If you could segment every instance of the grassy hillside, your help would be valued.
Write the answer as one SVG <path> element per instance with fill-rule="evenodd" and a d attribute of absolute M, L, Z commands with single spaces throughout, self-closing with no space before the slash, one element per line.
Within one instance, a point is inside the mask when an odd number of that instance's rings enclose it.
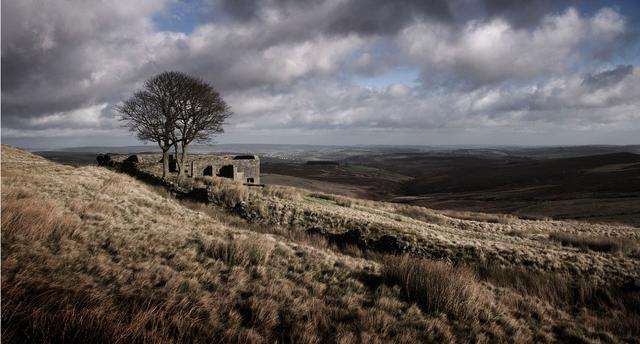
<path fill-rule="evenodd" d="M 511 217 L 459 212 L 442 213 L 422 208 L 358 200 L 290 188 L 249 189 L 240 185 L 210 178 L 194 181 L 194 187 L 205 187 L 213 205 L 175 199 L 170 192 L 104 168 L 63 166 L 8 146 L 2 146 L 2 339 L 7 342 L 252 342 L 350 343 L 367 342 L 551 342 L 558 341 L 609 342 L 634 341 L 640 334 L 640 286 L 634 284 L 640 274 L 637 240 L 640 234 L 632 227 L 553 221 L 525 221 Z"/>

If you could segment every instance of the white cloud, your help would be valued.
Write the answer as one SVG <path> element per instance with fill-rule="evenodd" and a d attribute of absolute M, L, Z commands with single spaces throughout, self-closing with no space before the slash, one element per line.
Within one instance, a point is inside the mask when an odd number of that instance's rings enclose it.
<path fill-rule="evenodd" d="M 599 11 L 591 18 L 584 18 L 572 7 L 562 13 L 545 17 L 539 26 L 532 29 L 517 29 L 504 19 L 496 18 L 488 21 L 474 20 L 469 22 L 460 30 L 448 25 L 429 22 L 418 22 L 408 27 L 400 33 L 398 39 L 400 47 L 422 67 L 426 77 L 439 73 L 453 73 L 459 78 L 477 84 L 493 83 L 508 80 L 524 80 L 554 73 L 562 73 L 580 61 L 580 55 L 612 44 L 623 35 L 625 27 L 625 19 L 615 11 L 605 8 Z"/>
<path fill-rule="evenodd" d="M 29 124 L 34 127 L 55 127 L 64 126 L 85 128 L 88 127 L 100 127 L 108 120 L 102 117 L 103 112 L 107 107 L 109 103 L 104 103 L 96 105 L 65 112 L 59 112 L 40 117 L 33 118 L 29 120 Z"/>
<path fill-rule="evenodd" d="M 327 26 L 339 10 L 354 8 L 345 0 L 271 8 L 274 3 L 260 3 L 256 18 L 245 20 L 211 21 L 198 26 L 190 33 L 158 31 L 151 17 L 169 9 L 165 1 L 121 1 L 43 2 L 27 0 L 2 3 L 2 126 L 3 136 L 77 135 L 83 131 L 121 131 L 110 107 L 125 98 L 149 76 L 164 70 L 180 70 L 208 80 L 219 89 L 235 111 L 231 131 L 256 131 L 292 130 L 300 133 L 328 131 L 372 132 L 443 129 L 460 131 L 502 128 L 515 131 L 559 125 L 571 129 L 598 126 L 618 127 L 640 118 L 640 71 L 630 66 L 612 67 L 609 62 L 622 38 L 628 36 L 627 18 L 615 10 L 606 7 L 586 17 L 573 8 L 545 16 L 533 26 L 516 26 L 506 17 L 480 17 L 458 22 L 422 16 L 408 18 L 385 17 L 396 29 L 372 27 L 370 19 L 352 23 L 344 20 L 360 13 L 342 14 L 339 29 Z M 356 74 L 376 75 L 383 80 L 387 69 L 421 69 L 424 84 L 413 88 L 413 80 L 389 80 L 385 88 L 369 89 L 350 83 Z"/>
<path fill-rule="evenodd" d="M 461 129 L 494 128 L 508 128 L 520 130 L 533 126 L 557 125 L 569 128 L 573 125 L 580 128 L 607 123 L 613 124 L 640 120 L 640 72 L 637 67 L 616 82 L 595 89 L 586 83 L 587 76 L 579 74 L 553 78 L 541 83 L 528 84 L 521 86 L 486 86 L 471 90 L 458 89 L 439 92 L 429 92 L 420 87 L 413 88 L 400 84 L 393 84 L 384 89 L 373 89 L 327 80 L 304 81 L 298 82 L 284 92 L 260 89 L 235 93 L 228 100 L 238 115 L 234 122 L 237 128 L 254 129 L 296 128 L 301 130 L 320 129 L 373 129 L 377 128 L 400 129 L 416 129 L 457 128 Z M 619 67 L 601 74 L 626 68 Z"/>

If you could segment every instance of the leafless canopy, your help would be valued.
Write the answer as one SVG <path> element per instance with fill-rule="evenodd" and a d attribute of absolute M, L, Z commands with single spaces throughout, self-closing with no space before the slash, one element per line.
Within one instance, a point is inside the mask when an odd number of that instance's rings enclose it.
<path fill-rule="evenodd" d="M 177 115 L 174 136 L 174 140 L 176 147 L 180 144 L 181 155 L 177 160 L 179 167 L 179 176 L 182 177 L 184 170 L 184 166 L 188 159 L 188 146 L 193 142 L 209 142 L 214 136 L 223 132 L 223 124 L 232 114 L 229 107 L 216 90 L 211 85 L 200 79 L 184 75 L 181 75 L 181 84 L 183 87 L 176 100 Z"/>
<path fill-rule="evenodd" d="M 171 71 L 159 74 L 146 81 L 143 90 L 135 92 L 133 96 L 116 108 L 122 115 L 121 119 L 125 122 L 125 126 L 135 133 L 140 140 L 156 142 L 163 152 L 163 157 L 165 176 L 168 172 L 168 152 L 171 147 L 180 148 L 181 154 L 178 160 L 180 166 L 187 158 L 188 147 L 193 141 L 200 142 L 206 142 L 211 140 L 213 136 L 223 132 L 223 124 L 232 113 L 229 107 L 216 90 L 210 85 L 202 80 L 180 72 Z M 184 170 L 179 166 L 180 177 Z"/>
<path fill-rule="evenodd" d="M 122 114 L 121 119 L 130 130 L 136 133 L 138 138 L 143 141 L 147 141 L 156 142 L 162 148 L 166 147 L 171 145 L 172 132 L 175 125 L 176 117 L 171 105 L 172 99 L 175 99 L 177 95 L 177 88 L 175 84 L 173 72 L 168 72 L 156 76 L 146 81 L 143 90 L 135 92 L 133 96 L 116 108 Z"/>
<path fill-rule="evenodd" d="M 187 85 L 180 94 L 178 101 L 178 106 L 179 112 L 176 126 L 180 142 L 187 145 L 194 141 L 201 142 L 207 142 L 215 135 L 223 132 L 223 125 L 227 118 L 232 114 L 229 107 L 219 94 L 213 87 L 202 80 L 188 77 L 190 78 L 184 81 Z"/>

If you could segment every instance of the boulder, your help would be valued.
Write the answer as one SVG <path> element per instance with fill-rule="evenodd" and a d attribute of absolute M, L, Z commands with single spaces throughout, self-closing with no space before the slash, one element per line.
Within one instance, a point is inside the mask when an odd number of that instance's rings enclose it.
<path fill-rule="evenodd" d="M 96 159 L 98 166 L 110 166 L 112 162 L 110 154 L 98 154 L 96 157 Z"/>
<path fill-rule="evenodd" d="M 125 163 L 136 164 L 140 163 L 140 159 L 137 154 L 136 156 L 135 154 L 133 155 L 131 155 L 124 160 Z"/>

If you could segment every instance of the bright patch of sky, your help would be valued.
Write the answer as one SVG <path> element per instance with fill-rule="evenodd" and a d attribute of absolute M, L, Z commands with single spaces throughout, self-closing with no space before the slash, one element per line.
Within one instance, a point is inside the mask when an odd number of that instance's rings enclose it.
<path fill-rule="evenodd" d="M 165 31 L 180 32 L 190 34 L 197 27 L 202 24 L 202 13 L 200 10 L 202 5 L 200 1 L 185 0 L 173 2 L 168 5 L 165 11 L 158 13 L 152 17 L 153 23 L 158 31 Z"/>
<path fill-rule="evenodd" d="M 376 76 L 369 76 L 365 77 L 361 76 L 353 76 L 352 81 L 356 84 L 367 88 L 378 89 L 383 89 L 394 84 L 403 84 L 410 87 L 418 86 L 419 70 L 416 68 L 407 67 L 405 68 L 395 68 Z"/>

